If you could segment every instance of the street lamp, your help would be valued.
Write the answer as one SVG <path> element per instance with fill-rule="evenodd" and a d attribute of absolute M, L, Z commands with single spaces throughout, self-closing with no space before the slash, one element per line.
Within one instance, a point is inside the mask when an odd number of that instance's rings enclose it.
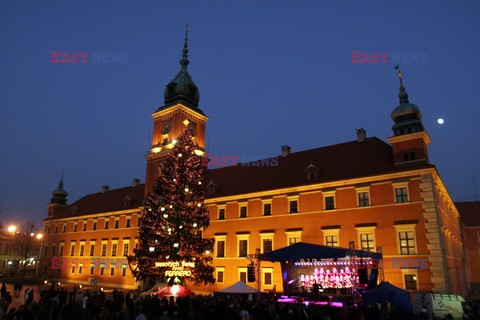
<path fill-rule="evenodd" d="M 18 228 L 14 225 L 10 225 L 8 228 L 8 232 L 13 233 L 11 234 L 15 233 L 15 232 L 17 229 Z"/>
<path fill-rule="evenodd" d="M 43 238 L 43 234 L 40 233 L 36 235 L 36 238 L 39 240 Z"/>

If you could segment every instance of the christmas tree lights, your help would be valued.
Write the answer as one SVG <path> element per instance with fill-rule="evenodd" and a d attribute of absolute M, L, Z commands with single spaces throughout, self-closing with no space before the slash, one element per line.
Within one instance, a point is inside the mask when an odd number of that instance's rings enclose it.
<path fill-rule="evenodd" d="M 194 153 L 195 148 L 190 131 L 186 128 L 181 136 L 177 139 L 171 152 L 166 157 L 162 165 L 162 173 L 158 178 L 152 191 L 146 199 L 142 224 L 139 229 L 139 247 L 134 250 L 134 255 L 128 257 L 132 272 L 137 280 L 144 280 L 165 281 L 172 285 L 177 278 L 169 276 L 179 269 L 171 270 L 164 262 L 178 262 L 180 266 L 187 265 L 188 271 L 181 274 L 190 274 L 186 278 L 196 284 L 214 284 L 212 257 L 206 253 L 213 250 L 214 239 L 202 238 L 202 230 L 209 225 L 209 213 L 203 204 L 204 198 L 204 192 L 202 184 L 202 176 L 204 168 L 202 166 L 202 158 Z"/>

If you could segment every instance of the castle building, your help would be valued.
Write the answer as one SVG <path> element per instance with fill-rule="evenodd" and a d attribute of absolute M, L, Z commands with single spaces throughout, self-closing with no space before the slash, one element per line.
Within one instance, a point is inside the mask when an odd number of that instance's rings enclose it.
<path fill-rule="evenodd" d="M 466 252 L 465 253 L 467 260 L 466 267 L 467 265 L 467 282 L 469 285 L 469 295 L 476 297 L 480 297 L 480 267 L 479 263 L 480 259 L 480 201 L 476 201 L 472 202 L 455 202 L 461 217 L 464 227 L 464 239 Z"/>
<path fill-rule="evenodd" d="M 344 143 L 297 152 L 284 145 L 279 157 L 215 169 L 207 170 L 204 181 L 207 196 L 205 201 L 210 213 L 210 225 L 202 234 L 215 239 L 214 260 L 216 284 L 192 288 L 198 292 L 211 292 L 231 285 L 240 280 L 247 282 L 248 254 L 264 253 L 300 242 L 348 248 L 352 241 L 356 249 L 382 252 L 384 257 L 383 277 L 394 285 L 411 290 L 466 293 L 465 258 L 459 214 L 435 166 L 430 163 L 428 153 L 430 138 L 421 121 L 422 117 L 419 107 L 410 103 L 400 72 L 399 104 L 391 114 L 393 135 L 385 141 L 375 137 L 367 137 L 364 129 L 358 129 L 356 139 Z M 53 194 L 45 223 L 45 238 L 41 273 L 46 278 L 62 282 L 131 288 L 138 287 L 126 265 L 119 262 L 138 245 L 138 227 L 141 223 L 143 198 L 152 190 L 153 183 L 161 172 L 160 164 L 186 125 L 190 128 L 199 154 L 204 153 L 207 116 L 199 107 L 199 91 L 188 72 L 188 46 L 185 38 L 180 71 L 166 87 L 164 94 L 164 104 L 152 114 L 154 127 L 151 149 L 147 156 L 145 185 L 134 179 L 132 186 L 111 190 L 104 186 L 101 192 L 88 195 L 68 205 L 62 180 Z M 283 291 L 280 264 L 262 261 L 259 274 L 261 290 Z M 392 259 L 402 259 L 402 267 L 392 264 Z M 114 259 L 94 263 L 92 258 Z M 418 261 L 428 262 L 419 266 Z"/>

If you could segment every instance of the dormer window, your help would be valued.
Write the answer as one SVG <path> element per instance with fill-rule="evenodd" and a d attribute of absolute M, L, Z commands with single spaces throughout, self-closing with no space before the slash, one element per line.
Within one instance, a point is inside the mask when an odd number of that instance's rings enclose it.
<path fill-rule="evenodd" d="M 319 171 L 317 167 L 311 164 L 305 169 L 305 176 L 307 181 L 312 181 L 317 180 L 319 175 Z"/>
<path fill-rule="evenodd" d="M 132 200 L 129 196 L 128 194 L 124 199 L 124 208 L 126 208 L 130 206 L 132 202 Z"/>
<path fill-rule="evenodd" d="M 73 206 L 72 209 L 73 216 L 74 214 L 75 216 L 78 212 L 79 208 L 77 206 Z"/>
<path fill-rule="evenodd" d="M 210 182 L 207 186 L 207 194 L 208 196 L 212 196 L 216 194 L 217 192 L 217 186 L 212 182 Z"/>

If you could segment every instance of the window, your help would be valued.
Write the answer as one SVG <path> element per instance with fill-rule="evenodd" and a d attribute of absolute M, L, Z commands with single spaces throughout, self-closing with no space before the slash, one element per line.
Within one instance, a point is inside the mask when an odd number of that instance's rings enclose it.
<path fill-rule="evenodd" d="M 56 235 L 58 232 L 58 225 L 57 227 L 56 225 L 54 230 L 56 231 L 54 231 Z"/>
<path fill-rule="evenodd" d="M 271 268 L 263 268 L 262 271 L 262 276 L 263 274 L 262 280 L 264 281 L 262 281 L 264 285 L 272 285 L 273 283 L 272 274 L 273 276 L 273 269 Z"/>
<path fill-rule="evenodd" d="M 84 255 L 84 248 L 85 246 L 86 245 L 82 244 L 80 246 L 80 251 L 79 255 L 82 256 Z"/>
<path fill-rule="evenodd" d="M 115 222 L 115 229 L 118 229 L 119 225 L 119 219 L 116 219 Z"/>
<path fill-rule="evenodd" d="M 111 256 L 116 256 L 117 252 L 117 244 L 115 243 L 113 244 L 112 245 L 112 249 Z"/>
<path fill-rule="evenodd" d="M 239 240 L 238 244 L 239 248 L 239 257 L 246 257 L 248 253 L 248 240 Z"/>
<path fill-rule="evenodd" d="M 417 278 L 416 274 L 404 274 L 405 288 L 407 290 L 417 290 Z"/>
<path fill-rule="evenodd" d="M 64 223 L 62 232 L 65 233 L 66 231 L 66 223 L 65 225 Z"/>
<path fill-rule="evenodd" d="M 239 268 L 238 269 L 238 277 L 239 281 L 241 281 L 245 283 L 247 283 L 247 268 L 245 267 L 241 267 Z"/>
<path fill-rule="evenodd" d="M 50 234 L 51 229 L 50 226 L 49 226 L 47 230 L 47 234 Z"/>
<path fill-rule="evenodd" d="M 76 267 L 74 263 L 72 266 L 71 272 L 72 274 L 75 273 L 75 269 Z"/>
<path fill-rule="evenodd" d="M 64 245 L 62 244 L 60 245 L 59 256 L 63 256 L 64 249 Z"/>
<path fill-rule="evenodd" d="M 410 231 L 403 231 L 398 233 L 399 238 L 400 250 L 400 254 L 415 254 L 416 252 L 415 247 L 415 243 L 414 232 Z"/>
<path fill-rule="evenodd" d="M 338 247 L 338 239 L 336 235 L 330 235 L 325 237 L 325 244 L 328 246 L 333 246 Z"/>
<path fill-rule="evenodd" d="M 224 283 L 224 268 L 217 267 L 216 270 L 217 275 L 216 276 L 216 282 L 219 283 Z"/>
<path fill-rule="evenodd" d="M 106 256 L 107 246 L 107 244 L 105 243 L 103 244 L 102 245 L 102 253 L 101 251 L 102 256 Z"/>
<path fill-rule="evenodd" d="M 373 225 L 369 226 L 357 226 L 356 229 L 358 233 L 358 237 L 359 249 L 365 251 L 373 252 L 376 251 L 375 237 L 375 233 L 376 225 Z"/>
<path fill-rule="evenodd" d="M 74 223 L 74 232 L 78 232 L 77 231 L 78 224 L 76 223 Z"/>
<path fill-rule="evenodd" d="M 262 243 L 263 249 L 263 253 L 267 253 L 272 251 L 273 249 L 273 239 L 263 239 Z"/>
<path fill-rule="evenodd" d="M 87 221 L 83 221 L 83 231 L 86 231 L 87 223 Z"/>
<path fill-rule="evenodd" d="M 217 246 L 216 257 L 225 257 L 225 240 L 219 240 L 221 241 L 217 241 Z"/>
<path fill-rule="evenodd" d="M 333 196 L 326 196 L 325 199 L 325 210 L 331 210 L 335 209 L 335 197 Z"/>
<path fill-rule="evenodd" d="M 286 231 L 287 239 L 287 245 L 291 245 L 296 243 L 301 242 L 301 236 L 302 232 L 301 230 L 298 230 L 294 231 Z"/>
<path fill-rule="evenodd" d="M 142 218 L 138 218 L 137 222 L 137 226 L 141 226 L 142 222 Z"/>
<path fill-rule="evenodd" d="M 121 276 L 124 277 L 126 276 L 127 267 L 126 265 L 122 265 L 122 269 Z"/>
<path fill-rule="evenodd" d="M 130 243 L 124 243 L 123 254 L 123 256 L 128 256 L 129 244 Z"/>
<path fill-rule="evenodd" d="M 103 229 L 107 229 L 105 230 L 109 229 L 109 221 L 107 220 L 105 220 L 105 228 Z"/>
<path fill-rule="evenodd" d="M 271 208 L 272 204 L 270 203 L 264 203 L 263 206 L 263 215 L 265 216 L 269 216 L 273 213 L 271 213 Z"/>
<path fill-rule="evenodd" d="M 130 221 L 131 221 L 129 217 L 127 220 L 126 218 L 126 228 L 130 228 Z"/>
<path fill-rule="evenodd" d="M 406 187 L 401 187 L 403 188 L 395 188 L 395 191 L 396 203 L 404 203 L 408 202 L 408 192 Z"/>
<path fill-rule="evenodd" d="M 298 200 L 290 200 L 289 203 L 289 213 L 296 213 L 300 212 L 298 210 Z"/>
<path fill-rule="evenodd" d="M 90 274 L 93 275 L 94 273 L 95 265 L 93 264 L 91 264 L 90 270 Z"/>
<path fill-rule="evenodd" d="M 247 216 L 247 206 L 245 205 L 241 206 L 240 207 L 240 218 L 246 218 Z"/>
<path fill-rule="evenodd" d="M 360 249 L 364 251 L 375 251 L 374 239 L 374 235 L 370 233 L 362 233 L 364 234 L 360 234 Z"/>
<path fill-rule="evenodd" d="M 91 244 L 90 247 L 90 256 L 94 256 L 95 246 L 95 244 Z"/>
<path fill-rule="evenodd" d="M 359 207 L 363 207 L 370 206 L 369 196 L 369 192 L 359 192 L 357 193 L 358 199 L 358 205 Z"/>
<path fill-rule="evenodd" d="M 97 223 L 95 220 L 93 223 L 92 230 L 96 230 L 97 228 Z"/>
<path fill-rule="evenodd" d="M 218 219 L 220 220 L 224 220 L 225 218 L 225 208 L 219 208 L 218 211 Z"/>
<path fill-rule="evenodd" d="M 272 232 L 265 233 L 264 231 L 264 233 L 260 233 L 261 247 L 261 253 L 267 253 L 273 251 L 273 243 L 274 233 Z"/>
<path fill-rule="evenodd" d="M 397 236 L 398 249 L 398 253 L 403 255 L 412 254 L 417 254 L 416 245 L 416 236 L 415 232 L 416 224 L 414 223 L 412 224 L 394 224 L 395 229 Z"/>
<path fill-rule="evenodd" d="M 237 234 L 238 255 L 238 257 L 246 257 L 248 254 L 248 244 L 249 234 Z"/>
<path fill-rule="evenodd" d="M 51 253 L 52 257 L 55 256 L 56 246 L 54 245 L 52 245 L 52 255 Z"/>
<path fill-rule="evenodd" d="M 71 250 L 70 255 L 73 256 L 75 255 L 75 244 L 71 244 Z"/>
<path fill-rule="evenodd" d="M 80 264 L 79 267 L 78 273 L 81 274 L 82 274 L 83 267 L 84 266 Z"/>
<path fill-rule="evenodd" d="M 316 172 L 312 171 L 310 172 L 308 172 L 308 178 L 307 178 L 309 181 L 317 179 L 316 178 Z"/>
<path fill-rule="evenodd" d="M 104 265 L 102 264 L 100 268 L 100 275 L 104 275 Z"/>
<path fill-rule="evenodd" d="M 326 227 L 321 230 L 323 234 L 324 240 L 324 244 L 327 246 L 333 246 L 338 247 L 339 245 L 339 234 L 340 228 L 336 227 Z"/>
<path fill-rule="evenodd" d="M 114 276 L 115 272 L 115 267 L 113 266 L 111 266 L 110 273 L 111 276 Z"/>

